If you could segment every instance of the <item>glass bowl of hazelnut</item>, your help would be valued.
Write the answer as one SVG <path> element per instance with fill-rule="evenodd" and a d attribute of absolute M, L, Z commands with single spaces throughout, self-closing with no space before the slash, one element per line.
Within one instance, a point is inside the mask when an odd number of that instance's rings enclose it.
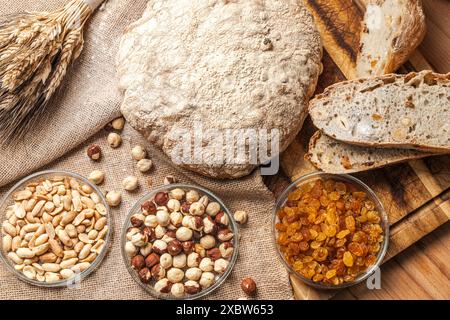
<path fill-rule="evenodd" d="M 156 298 L 165 299 L 182 299 L 189 300 L 201 298 L 216 290 L 225 281 L 232 271 L 238 256 L 238 230 L 236 222 L 228 209 L 221 200 L 211 192 L 198 186 L 183 184 L 171 184 L 155 189 L 140 199 L 131 210 L 125 221 L 121 236 L 121 248 L 123 260 L 132 278 L 145 290 Z"/>
<path fill-rule="evenodd" d="M 277 202 L 273 220 L 273 235 L 279 256 L 288 271 L 307 284 L 320 289 L 336 289 L 348 287 L 364 281 L 378 269 L 384 257 L 388 247 L 389 227 L 388 217 L 381 202 L 372 189 L 355 177 L 348 175 L 339 175 L 316 172 L 301 177 L 295 181 L 282 193 Z"/>
<path fill-rule="evenodd" d="M 110 209 L 100 189 L 85 178 L 73 172 L 52 170 L 34 173 L 20 181 L 9 190 L 0 205 L 1 237 L 0 257 L 9 271 L 21 280 L 33 285 L 44 287 L 74 287 L 81 281 L 100 266 L 110 246 L 111 226 Z"/>

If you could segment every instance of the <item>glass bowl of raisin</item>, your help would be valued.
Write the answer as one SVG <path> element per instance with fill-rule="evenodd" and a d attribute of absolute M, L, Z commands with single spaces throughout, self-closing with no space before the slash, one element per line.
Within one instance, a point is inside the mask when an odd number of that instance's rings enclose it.
<path fill-rule="evenodd" d="M 368 186 L 358 179 L 349 175 L 339 175 L 316 172 L 302 177 L 295 181 L 285 190 L 277 201 L 273 224 L 273 233 L 279 256 L 288 270 L 298 278 L 307 284 L 320 289 L 335 289 L 347 287 L 362 282 L 375 272 L 381 263 L 387 250 L 389 235 L 389 224 L 387 215 L 378 197 Z"/>

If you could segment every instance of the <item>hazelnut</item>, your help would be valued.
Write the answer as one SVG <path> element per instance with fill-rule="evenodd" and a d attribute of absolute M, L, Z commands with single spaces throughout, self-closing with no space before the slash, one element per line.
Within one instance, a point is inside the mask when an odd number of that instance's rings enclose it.
<path fill-rule="evenodd" d="M 196 216 L 200 216 L 204 214 L 205 210 L 205 209 L 204 205 L 199 202 L 195 202 L 190 205 L 189 212 L 190 214 Z"/>
<path fill-rule="evenodd" d="M 218 229 L 214 221 L 211 217 L 212 216 L 208 216 L 203 219 L 203 224 L 204 226 L 203 231 L 207 234 L 216 234 Z"/>
<path fill-rule="evenodd" d="M 143 283 L 149 283 L 152 277 L 150 270 L 147 268 L 142 268 L 139 272 L 138 274 L 140 279 Z"/>
<path fill-rule="evenodd" d="M 145 258 L 145 263 L 147 267 L 147 268 L 151 268 L 156 265 L 160 263 L 160 256 L 155 253 L 151 253 L 151 254 L 146 257 L 148 258 Z"/>
<path fill-rule="evenodd" d="M 125 178 L 122 183 L 123 188 L 128 191 L 133 191 L 137 189 L 138 187 L 138 181 L 137 177 L 133 176 L 129 176 Z"/>
<path fill-rule="evenodd" d="M 199 293 L 201 289 L 199 284 L 195 281 L 191 280 L 189 280 L 184 284 L 185 292 L 191 295 Z"/>
<path fill-rule="evenodd" d="M 172 256 L 168 253 L 164 253 L 160 258 L 160 264 L 163 268 L 167 269 L 171 267 L 172 265 L 173 260 Z"/>
<path fill-rule="evenodd" d="M 233 254 L 234 250 L 233 244 L 230 242 L 223 242 L 219 247 L 220 252 L 222 257 L 226 259 L 230 258 Z"/>
<path fill-rule="evenodd" d="M 156 213 L 156 217 L 159 224 L 160 225 L 164 227 L 168 226 L 170 223 L 170 216 L 168 212 L 164 210 L 160 210 Z"/>
<path fill-rule="evenodd" d="M 227 227 L 229 223 L 229 216 L 222 211 L 216 215 L 215 220 L 216 224 L 218 224 L 220 226 Z"/>
<path fill-rule="evenodd" d="M 205 195 L 201 197 L 198 201 L 200 203 L 206 208 L 209 203 L 209 199 L 208 196 Z"/>
<path fill-rule="evenodd" d="M 159 225 L 157 226 L 156 226 L 154 230 L 155 234 L 155 236 L 157 239 L 161 239 L 166 233 L 167 231 L 165 227 Z"/>
<path fill-rule="evenodd" d="M 191 268 L 193 267 L 197 267 L 200 265 L 201 259 L 200 255 L 198 253 L 192 252 L 194 253 L 190 253 L 187 257 L 187 266 Z"/>
<path fill-rule="evenodd" d="M 147 215 L 149 216 L 145 217 L 144 224 L 145 226 L 155 228 L 158 224 L 158 223 L 157 219 L 155 215 Z"/>
<path fill-rule="evenodd" d="M 101 149 L 99 145 L 93 144 L 89 146 L 87 150 L 87 154 L 90 159 L 96 161 L 100 160 L 101 156 Z"/>
<path fill-rule="evenodd" d="M 176 231 L 176 235 L 177 239 L 183 242 L 184 241 L 188 241 L 192 239 L 193 233 L 191 229 L 185 227 L 181 227 Z"/>
<path fill-rule="evenodd" d="M 177 183 L 177 179 L 174 176 L 170 175 L 165 177 L 163 183 L 164 185 L 168 185 Z"/>
<path fill-rule="evenodd" d="M 106 200 L 109 205 L 113 207 L 119 206 L 121 202 L 122 198 L 122 196 L 120 192 L 113 191 L 109 191 L 106 195 Z"/>
<path fill-rule="evenodd" d="M 198 201 L 200 197 L 199 196 L 198 192 L 195 190 L 189 190 L 186 194 L 186 201 L 191 204 Z"/>
<path fill-rule="evenodd" d="M 121 131 L 122 130 L 123 130 L 125 123 L 125 119 L 123 117 L 119 117 L 111 122 L 111 125 L 113 129 Z"/>
<path fill-rule="evenodd" d="M 176 199 L 170 199 L 167 204 L 167 208 L 168 208 L 170 212 L 175 212 L 180 211 L 181 207 L 180 201 Z"/>
<path fill-rule="evenodd" d="M 105 173 L 102 171 L 98 170 L 94 170 L 89 174 L 88 179 L 91 183 L 98 185 L 102 183 L 103 182 L 105 177 Z"/>
<path fill-rule="evenodd" d="M 221 207 L 219 203 L 215 202 L 210 202 L 207 206 L 205 211 L 206 211 L 207 214 L 213 217 L 214 217 L 218 214 L 221 209 Z"/>
<path fill-rule="evenodd" d="M 184 296 L 185 292 L 184 284 L 180 283 L 176 283 L 172 285 L 171 290 L 171 294 L 175 297 L 179 298 Z"/>
<path fill-rule="evenodd" d="M 199 283 L 202 287 L 204 289 L 205 289 L 211 286 L 215 283 L 215 277 L 214 273 L 210 272 L 205 272 L 203 273 L 202 274 Z"/>
<path fill-rule="evenodd" d="M 175 256 L 182 252 L 183 249 L 182 246 L 181 242 L 178 240 L 173 240 L 169 242 L 167 246 L 167 252 L 173 256 Z"/>
<path fill-rule="evenodd" d="M 171 241 L 175 240 L 175 238 L 170 236 L 171 235 L 168 235 L 169 230 L 161 239 L 163 241 L 167 243 L 168 245 Z"/>
<path fill-rule="evenodd" d="M 157 205 L 161 206 L 165 206 L 167 203 L 169 199 L 168 194 L 164 192 L 160 192 L 155 195 L 155 199 L 154 200 Z"/>
<path fill-rule="evenodd" d="M 181 227 L 182 225 L 182 221 L 184 217 L 183 216 L 180 212 L 176 211 L 170 213 L 170 223 L 176 227 Z"/>
<path fill-rule="evenodd" d="M 244 278 L 241 283 L 241 288 L 244 292 L 246 294 L 249 296 L 251 296 L 255 295 L 257 288 L 255 281 L 251 278 L 247 277 L 248 278 Z"/>
<path fill-rule="evenodd" d="M 127 236 L 127 240 L 131 241 L 133 235 L 134 235 L 140 232 L 140 229 L 136 227 L 130 227 L 129 229 L 128 227 L 126 238 Z"/>
<path fill-rule="evenodd" d="M 135 146 L 131 151 L 132 158 L 137 161 L 139 161 L 145 158 L 146 158 L 147 153 L 145 149 L 143 147 L 139 146 Z"/>
<path fill-rule="evenodd" d="M 137 255 L 133 257 L 131 261 L 131 264 L 133 268 L 139 271 L 140 270 L 145 267 L 145 260 L 143 256 L 141 255 Z"/>
<path fill-rule="evenodd" d="M 199 267 L 202 271 L 206 272 L 210 272 L 214 270 L 214 262 L 209 258 L 203 258 L 200 262 Z"/>
<path fill-rule="evenodd" d="M 130 220 L 131 224 L 135 227 L 141 227 L 144 223 L 145 216 L 139 214 L 136 214 L 132 216 Z"/>
<path fill-rule="evenodd" d="M 211 235 L 206 235 L 200 239 L 200 243 L 203 247 L 203 248 L 207 250 L 212 248 L 216 245 L 216 241 L 214 237 Z"/>
<path fill-rule="evenodd" d="M 203 229 L 203 221 L 201 217 L 199 216 L 194 216 L 196 217 L 191 217 L 190 221 L 189 219 L 189 223 L 188 227 L 193 230 L 198 231 L 204 230 Z"/>
<path fill-rule="evenodd" d="M 173 267 L 180 268 L 184 268 L 186 266 L 187 262 L 187 258 L 185 254 L 183 253 L 182 253 L 178 255 L 173 257 Z"/>
<path fill-rule="evenodd" d="M 166 274 L 166 272 L 164 268 L 159 264 L 157 264 L 151 268 L 151 274 L 153 278 L 156 281 L 158 281 L 164 278 Z"/>
<path fill-rule="evenodd" d="M 108 143 L 111 148 L 117 148 L 121 145 L 122 141 L 122 139 L 120 135 L 116 133 L 113 132 L 108 135 L 107 140 Z"/>
<path fill-rule="evenodd" d="M 183 217 L 182 222 L 182 226 L 187 227 L 185 228 L 189 228 L 191 225 L 192 224 L 191 221 L 193 218 L 194 217 L 190 216 L 187 215 Z"/>
<path fill-rule="evenodd" d="M 131 257 L 135 255 L 137 251 L 137 249 L 131 241 L 127 241 L 125 245 L 125 251 L 127 254 L 127 255 Z"/>
<path fill-rule="evenodd" d="M 218 231 L 217 237 L 220 241 L 225 242 L 231 240 L 234 236 L 234 234 L 228 229 L 222 229 Z"/>
<path fill-rule="evenodd" d="M 183 198 L 185 194 L 185 191 L 179 188 L 177 188 L 170 191 L 170 197 L 177 200 L 181 201 Z"/>
<path fill-rule="evenodd" d="M 155 229 L 151 228 L 152 227 L 145 226 L 142 230 L 143 234 L 147 237 L 147 242 L 152 242 L 156 240 L 157 238 L 155 233 Z"/>
<path fill-rule="evenodd" d="M 240 224 L 244 224 L 247 223 L 248 219 L 248 216 L 246 212 L 244 211 L 236 211 L 234 215 L 234 219 Z"/>
<path fill-rule="evenodd" d="M 146 244 L 140 248 L 140 253 L 143 257 L 147 257 L 152 251 L 152 244 L 150 243 L 148 243 Z"/>
<path fill-rule="evenodd" d="M 136 167 L 137 165 L 138 170 L 143 173 L 147 172 L 151 170 L 153 166 L 153 164 L 152 160 L 148 159 L 142 159 L 138 161 Z"/>
<path fill-rule="evenodd" d="M 170 230 L 166 232 L 165 236 L 172 238 L 172 240 L 175 240 L 176 236 L 176 231 L 175 233 L 176 228 L 175 230 Z"/>
<path fill-rule="evenodd" d="M 169 293 L 171 290 L 172 283 L 166 278 L 164 278 L 156 282 L 154 287 L 155 291 L 156 291 L 160 293 Z"/>
<path fill-rule="evenodd" d="M 141 206 L 141 208 L 144 214 L 155 214 L 157 212 L 157 208 L 155 204 L 151 201 L 145 201 Z"/>
<path fill-rule="evenodd" d="M 181 205 L 181 212 L 184 214 L 189 214 L 190 206 L 190 204 L 186 202 L 183 202 Z"/>
<path fill-rule="evenodd" d="M 147 236 L 143 233 L 141 233 L 139 232 L 132 236 L 131 241 L 136 247 L 140 247 L 144 246 L 147 242 L 148 240 Z"/>
<path fill-rule="evenodd" d="M 201 257 L 205 257 L 206 255 L 206 251 L 204 247 L 202 245 L 198 243 L 197 242 L 194 246 L 194 252 L 198 253 Z"/>
<path fill-rule="evenodd" d="M 153 247 L 152 249 L 156 254 L 161 255 L 167 252 L 167 243 L 161 240 L 157 240 L 153 243 Z"/>
<path fill-rule="evenodd" d="M 220 258 L 214 262 L 214 271 L 216 271 L 218 273 L 224 273 L 228 266 L 229 262 L 226 260 L 222 258 Z"/>
<path fill-rule="evenodd" d="M 194 248 L 194 242 L 192 241 L 184 241 L 182 244 L 183 251 L 185 254 L 189 254 L 193 252 Z"/>
<path fill-rule="evenodd" d="M 202 275 L 202 270 L 196 267 L 191 268 L 187 269 L 185 275 L 188 280 L 192 280 L 196 281 L 200 280 L 200 279 Z"/>
<path fill-rule="evenodd" d="M 215 261 L 221 258 L 222 256 L 220 251 L 219 248 L 213 248 L 209 250 L 208 250 L 206 254 L 206 255 L 214 261 Z"/>
<path fill-rule="evenodd" d="M 184 277 L 184 273 L 181 269 L 177 268 L 172 268 L 167 271 L 167 279 L 172 283 L 178 283 L 182 281 Z"/>

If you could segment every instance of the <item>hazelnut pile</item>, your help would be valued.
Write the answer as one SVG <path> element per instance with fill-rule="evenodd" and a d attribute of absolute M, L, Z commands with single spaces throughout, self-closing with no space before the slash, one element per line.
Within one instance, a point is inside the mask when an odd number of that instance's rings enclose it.
<path fill-rule="evenodd" d="M 230 217 L 222 211 L 219 203 L 213 202 L 205 195 L 201 196 L 196 190 L 184 190 L 180 188 L 175 188 L 168 192 L 161 192 L 156 194 L 153 200 L 144 202 L 141 207 L 141 213 L 135 214 L 130 219 L 131 226 L 127 231 L 125 249 L 132 265 L 142 282 L 152 286 L 158 293 L 170 294 L 178 298 L 195 294 L 213 285 L 216 281 L 227 269 L 234 252 L 233 239 L 234 235 L 230 227 Z"/>

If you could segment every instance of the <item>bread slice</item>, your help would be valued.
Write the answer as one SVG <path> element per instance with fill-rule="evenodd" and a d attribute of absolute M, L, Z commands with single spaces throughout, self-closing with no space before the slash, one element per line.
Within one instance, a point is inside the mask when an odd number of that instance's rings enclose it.
<path fill-rule="evenodd" d="M 351 173 L 370 170 L 410 160 L 417 159 L 429 156 L 434 154 L 408 149 L 384 149 L 351 145 L 333 139 L 317 131 L 311 138 L 308 152 L 305 156 L 306 160 L 310 160 L 315 167 L 328 173 L 340 174 L 345 173 Z"/>
<path fill-rule="evenodd" d="M 366 79 L 346 81 L 330 86 L 321 94 L 316 96 L 310 103 L 310 114 L 314 125 L 329 136 L 341 141 L 353 144 L 380 147 L 391 147 L 415 149 L 433 152 L 450 152 L 450 73 L 446 75 L 437 74 L 430 71 L 423 71 L 419 73 L 411 73 L 407 75 L 397 75 L 393 74 Z"/>
<path fill-rule="evenodd" d="M 357 59 L 356 68 L 356 78 L 381 75 L 390 73 L 395 71 L 405 62 L 422 41 L 425 35 L 426 31 L 425 17 L 422 8 L 421 0 L 364 0 L 362 4 L 366 7 L 360 39 L 360 48 Z"/>

